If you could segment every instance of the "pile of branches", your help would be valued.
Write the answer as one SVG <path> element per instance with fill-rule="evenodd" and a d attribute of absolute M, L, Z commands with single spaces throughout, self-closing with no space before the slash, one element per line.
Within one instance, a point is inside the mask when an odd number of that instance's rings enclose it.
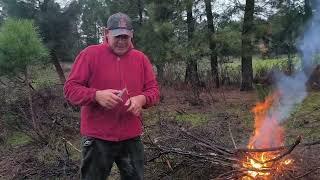
<path fill-rule="evenodd" d="M 21 132 L 27 135 L 32 139 L 40 144 L 49 144 L 51 140 L 55 140 L 57 136 L 62 137 L 66 134 L 70 135 L 71 137 L 78 134 L 77 128 L 79 127 L 78 120 L 78 112 L 70 105 L 64 99 L 62 91 L 62 86 L 57 85 L 35 90 L 32 91 L 32 107 L 34 111 L 34 117 L 36 126 L 33 125 L 32 119 L 32 115 L 30 112 L 30 105 L 26 93 L 17 87 L 8 87 L 3 93 L 6 95 L 0 99 L 0 103 L 3 105 L 0 108 L 0 123 L 5 130 L 9 131 L 16 131 Z M 0 87 L 0 93 L 5 88 Z"/>
<path fill-rule="evenodd" d="M 6 143 L 6 139 L 10 136 L 12 132 L 18 132 L 30 138 L 32 142 L 23 145 L 21 149 L 23 153 L 27 152 L 30 158 L 23 162 L 23 156 L 13 158 L 7 157 L 13 153 L 10 144 L 5 144 L 5 148 L 1 148 L 0 153 L 4 158 L 0 159 L 0 166 L 3 162 L 3 167 L 0 172 L 4 177 L 0 175 L 0 179 L 10 177 L 19 177 L 42 179 L 46 177 L 71 177 L 78 174 L 78 162 L 71 158 L 75 150 L 77 154 L 80 150 L 73 146 L 69 140 L 81 138 L 78 132 L 79 126 L 78 108 L 72 106 L 66 102 L 63 96 L 61 85 L 56 85 L 39 89 L 32 90 L 32 107 L 34 111 L 37 128 L 31 123 L 32 115 L 30 112 L 30 106 L 25 91 L 19 87 L 6 85 L 9 87 L 0 86 L 0 92 L 5 95 L 0 97 L 0 102 L 2 105 L 0 108 L 0 143 Z M 16 162 L 19 166 L 15 165 Z M 14 151 L 17 151 L 15 147 Z"/>
<path fill-rule="evenodd" d="M 147 147 L 148 157 L 147 163 L 162 162 L 167 166 L 168 171 L 165 172 L 157 178 L 172 177 L 177 173 L 179 173 L 191 179 L 241 179 L 245 177 L 248 179 L 254 179 L 249 172 L 260 172 L 269 173 L 272 179 L 300 179 L 304 177 L 308 178 L 310 174 L 317 172 L 320 168 L 318 167 L 304 171 L 298 168 L 299 166 L 303 166 L 300 161 L 295 161 L 295 156 L 293 150 L 304 147 L 320 144 L 320 141 L 306 144 L 301 143 L 301 137 L 298 137 L 293 144 L 286 146 L 263 149 L 257 149 L 237 148 L 237 147 L 233 140 L 233 148 L 225 147 L 208 141 L 206 137 L 199 136 L 192 133 L 181 127 L 178 132 L 178 136 L 173 139 L 172 135 L 170 138 L 160 137 L 152 139 L 149 135 L 145 142 Z M 252 167 L 248 168 L 243 165 L 248 157 L 258 163 L 263 164 L 268 164 L 268 167 L 256 169 Z M 277 154 L 272 159 L 262 162 L 261 162 L 253 157 L 258 153 L 270 153 Z M 290 166 L 282 168 L 278 171 L 280 164 L 286 157 L 294 160 L 294 161 Z M 182 141 L 186 142 L 183 147 L 175 147 L 171 145 L 177 144 L 177 141 Z M 232 139 L 232 134 L 230 134 Z"/>

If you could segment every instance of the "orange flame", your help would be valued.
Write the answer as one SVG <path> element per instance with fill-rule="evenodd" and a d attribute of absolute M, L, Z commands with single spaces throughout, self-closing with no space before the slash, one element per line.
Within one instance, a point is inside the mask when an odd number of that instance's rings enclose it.
<path fill-rule="evenodd" d="M 258 149 L 275 147 L 282 146 L 284 141 L 284 130 L 280 125 L 278 121 L 278 115 L 276 109 L 280 105 L 279 103 L 280 93 L 274 93 L 266 98 L 264 102 L 259 103 L 251 110 L 254 114 L 254 118 L 255 122 L 254 126 L 255 130 L 252 137 L 250 139 L 248 147 L 250 149 Z M 271 170 L 278 171 L 282 171 L 283 167 L 289 165 L 294 161 L 291 159 L 283 160 L 275 165 L 274 162 L 266 162 L 278 156 L 279 154 L 275 152 L 256 152 L 249 155 L 243 163 L 243 167 L 249 170 L 247 172 L 248 176 L 243 176 L 242 180 L 257 178 L 265 180 L 271 179 L 271 173 L 276 173 Z"/>
<path fill-rule="evenodd" d="M 249 148 L 264 148 L 275 147 L 283 145 L 284 140 L 283 136 L 284 132 L 283 128 L 279 125 L 278 118 L 277 120 L 278 115 L 274 109 L 275 108 L 280 105 L 278 104 L 280 95 L 279 93 L 275 93 L 267 97 L 265 101 L 261 103 L 259 103 L 251 110 L 254 114 L 255 125 L 254 126 L 255 129 L 254 134 L 250 139 L 249 146 Z"/>

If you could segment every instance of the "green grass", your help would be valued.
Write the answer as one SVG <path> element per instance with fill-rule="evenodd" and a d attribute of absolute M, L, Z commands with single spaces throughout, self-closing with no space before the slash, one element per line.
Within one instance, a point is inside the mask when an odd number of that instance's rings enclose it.
<path fill-rule="evenodd" d="M 38 161 L 43 163 L 48 166 L 53 164 L 56 163 L 57 160 L 59 156 L 58 152 L 54 150 L 49 147 L 45 147 L 39 151 L 36 157 Z"/>
<path fill-rule="evenodd" d="M 272 91 L 272 87 L 268 86 L 265 86 L 261 84 L 258 83 L 254 85 L 259 101 L 263 101 Z"/>
<path fill-rule="evenodd" d="M 195 114 L 185 114 L 177 115 L 176 118 L 177 121 L 184 121 L 189 122 L 194 126 L 198 126 L 203 124 L 207 122 L 208 120 L 208 119 L 207 115 L 198 113 L 193 113 Z"/>
<path fill-rule="evenodd" d="M 47 65 L 41 65 L 35 66 L 31 68 L 32 74 L 32 84 L 34 88 L 38 89 L 42 88 L 49 87 L 55 84 L 60 83 L 58 75 L 53 66 L 54 65 L 49 64 Z"/>
<path fill-rule="evenodd" d="M 288 56 L 283 56 L 276 58 L 262 59 L 258 56 L 254 56 L 252 62 L 253 76 L 258 78 L 264 76 L 272 70 L 287 71 L 288 69 Z M 228 84 L 239 84 L 241 80 L 241 57 L 231 59 L 226 62 L 219 65 L 220 80 Z M 198 70 L 200 74 L 200 78 L 210 78 L 210 72 L 209 74 L 211 68 L 209 59 L 203 58 L 198 61 Z M 292 57 L 294 71 L 301 69 L 300 58 L 296 55 Z M 320 58 L 315 58 L 315 62 L 320 62 Z M 171 74 L 171 77 L 175 77 L 175 74 Z M 179 65 L 173 65 L 175 67 Z"/>
<path fill-rule="evenodd" d="M 274 69 L 282 70 L 286 69 L 286 68 L 288 64 L 288 58 L 286 57 L 277 58 L 267 59 L 263 59 L 265 60 L 255 57 L 254 56 L 252 63 L 253 70 L 254 76 L 263 72 L 267 72 Z M 239 58 L 238 60 L 234 60 L 234 61 L 230 63 L 226 63 L 222 64 L 222 68 L 224 68 L 235 71 L 241 71 L 241 62 Z M 294 56 L 293 61 L 294 66 L 296 69 L 300 67 L 299 62 L 300 61 L 296 56 L 295 58 Z"/>
<path fill-rule="evenodd" d="M 308 96 L 303 102 L 296 110 L 288 120 L 286 124 L 287 129 L 289 138 L 291 139 L 296 138 L 299 134 L 300 136 L 301 134 L 305 141 L 309 141 L 318 140 L 320 139 L 320 130 L 319 132 L 320 124 L 320 92 L 310 92 Z"/>
<path fill-rule="evenodd" d="M 288 65 L 288 60 L 287 56 L 283 56 L 278 58 L 262 59 L 258 56 L 254 56 L 252 61 L 253 71 L 254 76 L 258 76 L 263 75 L 263 73 L 269 72 L 271 70 L 286 70 Z M 241 59 L 239 58 L 229 59 L 229 62 L 223 63 L 219 65 L 219 69 L 221 78 L 228 77 L 233 82 L 239 82 L 241 77 Z M 185 72 L 185 63 L 174 63 L 176 64 L 171 64 L 166 68 L 167 77 L 170 77 L 172 80 L 177 79 L 183 79 Z M 210 64 L 210 60 L 206 58 L 198 59 L 198 71 L 200 74 L 200 78 L 205 78 L 210 76 L 211 65 Z M 298 56 L 292 57 L 294 69 L 300 69 L 301 65 L 300 64 L 300 60 Z"/>
<path fill-rule="evenodd" d="M 27 144 L 31 142 L 33 140 L 30 137 L 23 133 L 19 132 L 14 132 L 7 138 L 6 143 L 7 144 L 8 144 L 13 147 L 19 147 Z"/>

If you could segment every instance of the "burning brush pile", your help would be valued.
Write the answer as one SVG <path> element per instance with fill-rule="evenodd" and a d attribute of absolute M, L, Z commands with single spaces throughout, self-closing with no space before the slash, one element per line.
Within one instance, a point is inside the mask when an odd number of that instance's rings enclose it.
<path fill-rule="evenodd" d="M 294 143 L 290 145 L 284 145 L 284 131 L 278 118 L 282 116 L 278 106 L 282 106 L 280 98 L 282 93 L 277 92 L 266 98 L 264 102 L 258 103 L 252 110 L 255 122 L 253 134 L 246 148 L 238 148 L 234 142 L 232 133 L 229 134 L 234 144 L 234 148 L 229 148 L 218 145 L 209 141 L 205 138 L 190 132 L 183 128 L 181 128 L 176 138 L 171 142 L 167 139 L 162 141 L 158 138 L 153 140 L 151 138 L 146 142 L 147 148 L 154 151 L 153 157 L 149 158 L 149 163 L 161 158 L 172 173 L 178 172 L 177 168 L 183 166 L 192 169 L 204 169 L 210 167 L 210 172 L 203 172 L 215 174 L 208 179 L 239 179 L 243 180 L 258 179 L 264 180 L 283 179 L 295 179 L 305 172 L 298 172 L 297 168 L 299 164 L 296 159 L 291 153 L 298 145 L 302 147 L 307 144 L 301 144 L 301 137 L 298 137 Z M 177 145 L 176 141 L 185 141 L 190 146 L 181 148 L 172 147 L 172 144 Z M 183 157 L 180 163 L 171 163 L 172 155 Z M 161 129 L 167 129 L 166 127 Z"/>
<path fill-rule="evenodd" d="M 248 150 L 245 151 L 245 159 L 243 160 L 242 167 L 246 169 L 246 174 L 244 174 L 243 180 L 250 179 L 272 179 L 283 176 L 286 171 L 291 169 L 294 165 L 294 160 L 291 158 L 286 156 L 300 143 L 300 136 L 296 141 L 290 148 L 284 148 L 284 130 L 280 125 L 278 119 L 279 115 L 275 109 L 279 109 L 276 107 L 281 105 L 279 99 L 280 95 L 278 93 L 274 93 L 274 94 L 266 98 L 264 102 L 258 104 L 253 108 L 252 112 L 254 113 L 255 125 L 255 130 L 253 135 L 250 139 Z"/>

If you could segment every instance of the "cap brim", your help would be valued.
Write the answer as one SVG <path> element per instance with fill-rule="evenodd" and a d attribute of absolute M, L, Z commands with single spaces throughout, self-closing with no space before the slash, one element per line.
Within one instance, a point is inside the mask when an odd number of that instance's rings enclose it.
<path fill-rule="evenodd" d="M 132 30 L 124 29 L 114 29 L 112 30 L 108 30 L 111 32 L 111 36 L 112 36 L 127 35 L 131 37 L 133 37 L 133 33 Z"/>

